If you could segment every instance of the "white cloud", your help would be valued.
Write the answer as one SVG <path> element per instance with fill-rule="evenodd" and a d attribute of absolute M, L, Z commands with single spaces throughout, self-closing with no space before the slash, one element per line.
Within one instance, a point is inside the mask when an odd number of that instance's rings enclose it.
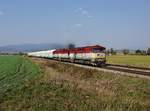
<path fill-rule="evenodd" d="M 88 11 L 84 10 L 82 10 L 81 13 L 83 15 L 87 15 L 88 13 Z"/>
<path fill-rule="evenodd" d="M 90 15 L 86 16 L 89 18 L 93 18 L 94 17 Z"/>
<path fill-rule="evenodd" d="M 89 18 L 93 18 L 93 16 L 89 14 L 90 13 L 86 10 L 82 8 L 78 8 L 74 11 L 77 13 L 80 13 L 81 15 L 86 16 Z"/>
<path fill-rule="evenodd" d="M 3 15 L 4 14 L 1 10 L 0 13 L 0 15 Z"/>
<path fill-rule="evenodd" d="M 83 10 L 83 8 L 78 8 L 79 10 Z"/>
<path fill-rule="evenodd" d="M 75 24 L 76 27 L 82 27 L 84 25 L 82 24 Z"/>
<path fill-rule="evenodd" d="M 78 8 L 74 11 L 77 12 L 79 12 L 83 10 L 83 8 Z"/>

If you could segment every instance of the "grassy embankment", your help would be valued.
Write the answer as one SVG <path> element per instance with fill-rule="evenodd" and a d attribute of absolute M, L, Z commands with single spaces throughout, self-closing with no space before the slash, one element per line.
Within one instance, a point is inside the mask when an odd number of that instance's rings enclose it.
<path fill-rule="evenodd" d="M 114 55 L 112 56 L 108 56 L 107 59 L 108 63 L 117 64 L 129 65 L 133 66 L 144 67 L 149 67 L 150 69 L 150 56 L 138 55 Z"/>
<path fill-rule="evenodd" d="M 150 108 L 150 82 L 149 80 L 125 76 L 102 72 L 94 70 L 82 68 L 71 65 L 60 63 L 53 61 L 49 62 L 41 60 L 34 59 L 35 62 L 41 65 L 44 71 L 40 76 L 34 79 L 26 81 L 21 87 L 13 87 L 13 90 L 9 90 L 5 92 L 5 95 L 1 96 L 0 106 L 1 110 L 10 111 L 22 110 L 27 111 L 86 111 L 148 111 Z M 7 78 L 2 80 L 7 84 L 13 83 L 22 77 L 16 78 L 21 75 L 20 74 L 11 77 L 13 82 L 7 82 Z M 30 67 L 36 67 L 31 62 L 25 59 L 25 61 L 29 62 Z M 26 70 L 30 70 L 29 66 L 25 66 L 28 67 Z M 24 72 L 25 75 L 28 75 L 28 73 Z M 4 89 L 7 87 L 0 87 Z M 8 75 L 7 73 L 2 75 Z M 32 74 L 37 75 L 38 74 Z M 2 78 L 0 82 L 1 83 Z M 12 63 L 14 62 L 9 62 Z M 9 77 L 10 79 L 10 74 Z"/>

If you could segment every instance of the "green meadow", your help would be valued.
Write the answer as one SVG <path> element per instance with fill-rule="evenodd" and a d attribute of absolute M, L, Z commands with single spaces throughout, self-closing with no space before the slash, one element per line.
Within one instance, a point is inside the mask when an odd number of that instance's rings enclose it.
<path fill-rule="evenodd" d="M 10 92 L 15 90 L 20 87 L 24 85 L 26 82 L 35 78 L 40 74 L 40 70 L 39 66 L 38 66 L 33 63 L 28 59 L 24 57 L 18 56 L 0 56 L 0 101 L 1 103 Z"/>
<path fill-rule="evenodd" d="M 149 67 L 150 69 L 150 56 L 138 55 L 111 55 L 113 56 L 108 56 L 107 59 L 108 64 L 109 63 L 116 64 L 129 65 L 134 66 L 145 67 Z"/>

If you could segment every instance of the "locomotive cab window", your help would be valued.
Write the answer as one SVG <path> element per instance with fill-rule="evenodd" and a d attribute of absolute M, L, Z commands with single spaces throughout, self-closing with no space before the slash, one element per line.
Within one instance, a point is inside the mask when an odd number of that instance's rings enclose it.
<path fill-rule="evenodd" d="M 105 50 L 100 48 L 93 48 L 93 52 L 96 53 L 101 52 L 105 52 Z"/>

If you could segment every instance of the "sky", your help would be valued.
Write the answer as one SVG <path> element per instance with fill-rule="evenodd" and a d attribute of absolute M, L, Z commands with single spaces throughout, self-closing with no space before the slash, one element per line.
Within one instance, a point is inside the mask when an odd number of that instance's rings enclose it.
<path fill-rule="evenodd" d="M 74 43 L 78 45 L 78 46 L 99 44 L 107 47 L 108 48 L 112 47 L 117 49 L 126 48 L 134 49 L 136 48 L 140 48 L 144 49 L 150 47 L 150 0 L 0 0 L 0 46 L 8 45 L 13 44 L 22 44 L 31 43 L 35 44 L 44 43 L 59 43 L 63 44 L 70 43 Z"/>

